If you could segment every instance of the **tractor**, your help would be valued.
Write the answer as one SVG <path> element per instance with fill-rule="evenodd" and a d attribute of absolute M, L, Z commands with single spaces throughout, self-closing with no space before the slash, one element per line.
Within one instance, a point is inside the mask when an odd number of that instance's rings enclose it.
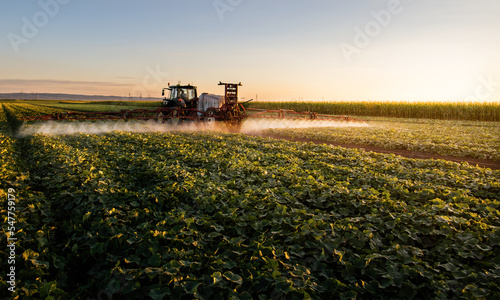
<path fill-rule="evenodd" d="M 162 89 L 163 100 L 161 106 L 155 109 L 143 109 L 123 110 L 111 112 L 71 112 L 40 116 L 27 116 L 21 119 L 25 121 L 55 120 L 59 121 L 68 120 L 127 120 L 131 119 L 142 120 L 155 120 L 175 126 L 190 122 L 203 122 L 208 129 L 213 128 L 214 122 L 223 122 L 229 129 L 238 130 L 241 126 L 242 122 L 247 118 L 318 120 L 355 121 L 348 116 L 341 116 L 318 114 L 314 112 L 299 112 L 283 109 L 273 110 L 250 108 L 246 109 L 238 100 L 238 87 L 242 86 L 242 83 L 223 83 L 217 84 L 225 87 L 225 96 L 203 93 L 198 98 L 196 86 L 179 84 L 175 85 L 168 84 L 167 88 Z"/>

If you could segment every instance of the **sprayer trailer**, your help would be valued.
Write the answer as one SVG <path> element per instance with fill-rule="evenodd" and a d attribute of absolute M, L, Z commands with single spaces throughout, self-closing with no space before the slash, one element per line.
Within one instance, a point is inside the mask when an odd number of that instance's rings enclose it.
<path fill-rule="evenodd" d="M 207 128 L 212 128 L 215 122 L 222 122 L 228 127 L 238 129 L 246 118 L 280 119 L 323 120 L 350 121 L 355 120 L 347 116 L 324 115 L 313 112 L 298 112 L 291 110 L 274 110 L 246 108 L 242 105 L 253 100 L 242 103 L 238 102 L 238 88 L 241 84 L 218 82 L 225 87 L 225 94 L 221 96 L 207 93 L 202 93 L 198 98 L 196 85 L 170 85 L 162 90 L 163 101 L 161 106 L 155 109 L 143 109 L 123 110 L 111 112 L 78 112 L 56 113 L 51 115 L 35 116 L 27 116 L 21 119 L 27 121 L 47 121 L 54 120 L 58 121 L 69 120 L 128 120 L 132 119 L 139 120 L 154 120 L 171 125 L 179 125 L 186 122 L 204 122 Z"/>

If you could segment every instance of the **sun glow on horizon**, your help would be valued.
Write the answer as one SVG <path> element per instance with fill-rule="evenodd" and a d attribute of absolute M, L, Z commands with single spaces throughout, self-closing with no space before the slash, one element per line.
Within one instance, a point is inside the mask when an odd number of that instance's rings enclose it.
<path fill-rule="evenodd" d="M 485 0 L 442 2 L 428 1 L 401 1 L 397 7 L 389 1 L 354 2 L 326 1 L 310 5 L 282 0 L 273 2 L 253 1 L 238 5 L 221 17 L 210 3 L 191 4 L 186 2 L 156 3 L 148 5 L 131 2 L 119 5 L 91 0 L 83 2 L 73 1 L 64 5 L 40 27 L 31 18 L 44 10 L 36 3 L 6 1 L 2 11 L 11 11 L 4 19 L 0 34 L 11 42 L 0 46 L 0 61 L 3 73 L 0 83 L 0 93 L 57 93 L 143 97 L 161 97 L 161 91 L 168 83 L 181 81 L 199 86 L 198 92 L 224 93 L 216 84 L 220 81 L 244 83 L 240 92 L 241 98 L 278 101 L 296 100 L 315 101 L 500 101 L 500 36 L 497 32 L 500 22 L 497 15 L 500 3 Z M 185 12 L 166 18 L 163 12 L 167 9 Z M 347 56 L 341 46 L 349 44 L 355 50 Z M 19 44 L 12 44 L 13 34 L 21 38 Z M 138 22 L 128 22 L 132 14 Z M 185 17 L 190 17 L 191 23 L 185 24 Z M 27 28 L 32 28 L 32 34 L 27 34 Z M 87 21 L 92 17 L 92 27 Z"/>

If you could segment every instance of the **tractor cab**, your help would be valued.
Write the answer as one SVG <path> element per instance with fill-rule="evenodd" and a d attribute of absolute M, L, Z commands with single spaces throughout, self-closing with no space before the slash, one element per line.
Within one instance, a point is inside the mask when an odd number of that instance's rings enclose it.
<path fill-rule="evenodd" d="M 197 95 L 196 86 L 186 85 L 180 85 L 180 84 L 172 86 L 171 87 L 169 83 L 169 87 L 162 90 L 162 96 L 165 96 L 166 89 L 169 93 L 163 100 L 163 106 L 166 107 L 195 108 L 197 107 L 198 98 Z"/>

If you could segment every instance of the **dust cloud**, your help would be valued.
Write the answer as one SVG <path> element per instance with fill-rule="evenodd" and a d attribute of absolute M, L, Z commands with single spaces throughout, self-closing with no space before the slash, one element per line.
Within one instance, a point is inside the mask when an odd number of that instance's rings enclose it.
<path fill-rule="evenodd" d="M 242 133 L 257 133 L 264 130 L 269 129 L 303 128 L 324 127 L 368 127 L 369 125 L 364 122 L 343 121 L 327 120 L 309 120 L 305 119 L 303 120 L 295 119 L 297 120 L 289 119 L 257 119 L 259 118 L 251 119 L 251 118 L 244 121 L 241 130 Z"/>
<path fill-rule="evenodd" d="M 156 120 L 150 120 L 146 121 L 140 120 L 130 120 L 126 122 L 122 121 L 98 121 L 94 122 L 84 121 L 52 121 L 40 122 L 32 124 L 28 124 L 24 123 L 19 129 L 17 133 L 18 137 L 23 137 L 37 134 L 58 135 L 68 135 L 80 133 L 87 134 L 99 134 L 117 131 L 136 132 L 158 132 L 181 131 L 195 131 L 206 130 L 204 123 L 189 123 L 178 126 L 167 125 Z"/>
<path fill-rule="evenodd" d="M 204 131 L 209 130 L 235 132 L 234 129 L 226 127 L 223 123 L 219 122 L 209 125 L 202 122 L 186 122 L 179 126 L 175 126 L 162 123 L 156 120 L 150 120 L 146 121 L 142 120 L 116 121 L 111 120 L 109 121 L 48 121 L 29 124 L 25 122 L 19 129 L 17 133 L 18 138 L 37 134 L 58 135 L 70 135 L 79 133 L 88 134 L 100 134 L 117 131 L 134 132 L 161 132 L 184 131 Z M 326 127 L 367 127 L 368 124 L 361 122 L 354 122 L 323 120 L 297 120 L 275 119 L 259 119 L 248 119 L 243 122 L 239 132 L 246 134 L 254 134 L 266 129 L 297 128 Z"/>

